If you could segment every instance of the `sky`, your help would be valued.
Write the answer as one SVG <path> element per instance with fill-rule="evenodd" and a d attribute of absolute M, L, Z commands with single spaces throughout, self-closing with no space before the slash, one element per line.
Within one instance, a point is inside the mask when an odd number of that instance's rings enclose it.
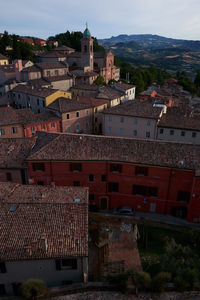
<path fill-rule="evenodd" d="M 107 38 L 121 34 L 156 34 L 167 37 L 191 40 L 200 40 L 200 0 L 104 0 L 11 0 L 0 0 L 0 34 L 6 30 L 11 34 L 17 34 L 23 36 L 33 36 L 46 39 L 51 36 L 68 31 L 84 31 L 87 21 L 92 36 L 99 38 Z"/>

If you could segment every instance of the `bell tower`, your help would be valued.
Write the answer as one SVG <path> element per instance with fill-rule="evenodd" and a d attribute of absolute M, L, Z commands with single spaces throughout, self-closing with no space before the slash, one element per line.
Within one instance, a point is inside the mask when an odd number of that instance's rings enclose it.
<path fill-rule="evenodd" d="M 89 67 L 89 70 L 92 71 L 93 69 L 94 62 L 93 47 L 93 39 L 92 39 L 90 31 L 89 31 L 87 23 L 86 24 L 86 28 L 83 34 L 83 38 L 81 40 L 81 53 L 82 63 L 82 67 Z"/>

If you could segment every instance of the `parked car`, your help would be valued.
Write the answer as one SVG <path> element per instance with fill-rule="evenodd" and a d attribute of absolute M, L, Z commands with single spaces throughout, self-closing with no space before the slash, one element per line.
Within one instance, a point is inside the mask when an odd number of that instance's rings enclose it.
<path fill-rule="evenodd" d="M 133 216 L 134 214 L 134 209 L 132 207 L 128 206 L 120 206 L 118 207 L 113 210 L 113 214 L 126 215 L 128 215 Z"/>

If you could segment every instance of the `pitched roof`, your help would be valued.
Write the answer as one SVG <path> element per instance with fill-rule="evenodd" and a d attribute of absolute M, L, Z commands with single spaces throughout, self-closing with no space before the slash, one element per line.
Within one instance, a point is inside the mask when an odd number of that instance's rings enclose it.
<path fill-rule="evenodd" d="M 39 138 L 36 143 L 36 146 L 32 149 L 32 153 L 27 159 L 31 161 L 58 161 L 114 161 L 141 164 L 151 165 L 174 168 L 192 169 L 196 169 L 200 168 L 200 146 L 191 144 L 186 144 L 166 141 L 148 140 L 130 138 L 87 135 L 69 134 L 61 134 L 39 133 Z M 48 141 L 47 139 L 52 139 Z"/>
<path fill-rule="evenodd" d="M 48 185 L 50 186 L 28 185 L 23 185 L 18 183 L 4 182 L 0 182 L 0 198 L 2 202 L 11 203 L 32 203 L 30 204 L 37 203 L 69 203 L 73 204 L 75 202 L 75 198 L 81 200 L 76 203 L 84 204 L 88 204 L 88 187 L 78 187 L 60 186 L 56 186 Z"/>
<path fill-rule="evenodd" d="M 158 127 L 164 127 L 178 129 L 191 130 L 200 131 L 200 119 L 191 115 L 183 114 L 181 114 L 179 110 L 176 110 L 176 108 L 168 108 L 167 113 L 163 115 L 158 124 Z"/>
<path fill-rule="evenodd" d="M 8 60 L 8 58 L 0 53 L 0 60 Z"/>
<path fill-rule="evenodd" d="M 16 87 L 12 89 L 12 92 L 23 93 L 29 95 L 37 96 L 40 97 L 45 98 L 51 95 L 57 91 L 58 91 L 57 89 L 43 88 L 37 88 L 32 86 L 24 85 L 17 85 Z"/>
<path fill-rule="evenodd" d="M 39 57 L 44 58 L 62 58 L 67 56 L 61 51 L 62 52 L 58 51 L 49 51 L 44 53 L 43 52 L 40 56 L 39 54 Z"/>
<path fill-rule="evenodd" d="M 93 105 L 82 103 L 78 102 L 80 101 L 70 100 L 62 97 L 57 99 L 47 107 L 50 109 L 51 109 L 61 112 L 59 113 L 64 113 L 68 112 L 77 111 L 88 109 L 93 107 Z"/>
<path fill-rule="evenodd" d="M 4 72 L 5 73 L 15 73 L 15 65 L 13 64 L 10 64 L 6 65 L 0 65 L 0 70 Z"/>
<path fill-rule="evenodd" d="M 77 203 L 22 203 L 19 204 L 17 198 L 16 202 L 11 204 L 5 202 L 0 204 L 0 220 L 1 226 L 0 237 L 1 241 L 0 254 L 0 259 L 5 261 L 20 260 L 43 259 L 52 258 L 75 257 L 79 257 L 88 256 L 88 208 L 87 204 Z M 14 207 L 14 211 L 10 210 Z"/>
<path fill-rule="evenodd" d="M 131 100 L 118 105 L 113 107 L 102 112 L 105 114 L 121 115 L 126 116 L 137 117 L 154 119 L 158 119 L 163 109 L 162 107 L 154 107 L 153 104 L 152 104 L 148 102 L 143 102 Z"/>
<path fill-rule="evenodd" d="M 23 72 L 39 72 L 40 70 L 49 69 L 53 69 L 68 68 L 68 64 L 63 62 L 57 61 L 59 62 L 46 62 L 36 63 L 32 66 L 24 68 L 22 71 Z"/>
<path fill-rule="evenodd" d="M 128 90 L 137 86 L 133 85 L 127 84 L 120 82 L 116 82 L 118 83 L 114 83 L 113 86 L 119 87 L 120 88 L 124 90 Z M 112 88 L 112 84 L 111 86 Z"/>
<path fill-rule="evenodd" d="M 98 93 L 99 89 L 99 86 L 97 85 L 83 84 L 76 84 L 76 85 L 72 87 L 72 89 L 76 89 L 85 90 L 97 91 Z"/>
<path fill-rule="evenodd" d="M 114 89 L 108 86 L 100 86 L 99 88 L 99 92 L 97 96 L 95 97 L 100 98 L 102 98 L 110 100 L 116 99 L 121 97 L 125 95 L 125 93 Z"/>
<path fill-rule="evenodd" d="M 21 168 L 25 166 L 25 160 L 30 153 L 33 146 L 34 146 L 35 142 L 35 138 L 15 138 L 17 139 L 11 138 L 2 138 L 0 142 L 1 145 L 0 150 L 0 168 Z"/>
<path fill-rule="evenodd" d="M 90 97 L 76 96 L 71 99 L 74 100 L 81 102 L 82 103 L 83 103 L 87 104 L 92 105 L 95 107 L 104 105 L 105 104 L 109 104 L 109 101 L 104 99 L 99 99 L 92 97 Z"/>

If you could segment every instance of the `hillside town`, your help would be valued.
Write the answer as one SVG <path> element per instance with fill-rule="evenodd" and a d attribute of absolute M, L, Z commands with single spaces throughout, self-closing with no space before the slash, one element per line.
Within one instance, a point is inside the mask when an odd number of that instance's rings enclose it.
<path fill-rule="evenodd" d="M 48 51 L 39 51 L 36 56 L 36 61 L 17 59 L 11 62 L 6 56 L 0 54 L 0 216 L 0 296 L 18 296 L 21 285 L 27 280 L 33 278 L 42 279 L 49 288 L 93 281 L 102 281 L 110 274 L 120 274 L 131 269 L 137 272 L 142 272 L 142 265 L 137 243 L 138 235 L 136 222 L 134 227 L 132 218 L 141 214 L 152 215 L 168 216 L 195 228 L 199 228 L 200 220 L 200 99 L 182 88 L 174 78 L 165 79 L 163 84 L 154 83 L 141 93 L 137 94 L 137 86 L 121 80 L 119 67 L 114 65 L 114 54 L 111 50 L 100 52 L 93 52 L 93 39 L 87 25 L 81 43 L 81 52 L 66 46 L 59 46 L 56 41 L 47 41 L 53 48 Z M 20 37 L 20 41 L 33 45 L 46 46 L 46 40 Z M 117 216 L 113 213 L 118 207 L 132 209 L 132 217 Z M 100 77 L 105 84 L 95 84 Z"/>

